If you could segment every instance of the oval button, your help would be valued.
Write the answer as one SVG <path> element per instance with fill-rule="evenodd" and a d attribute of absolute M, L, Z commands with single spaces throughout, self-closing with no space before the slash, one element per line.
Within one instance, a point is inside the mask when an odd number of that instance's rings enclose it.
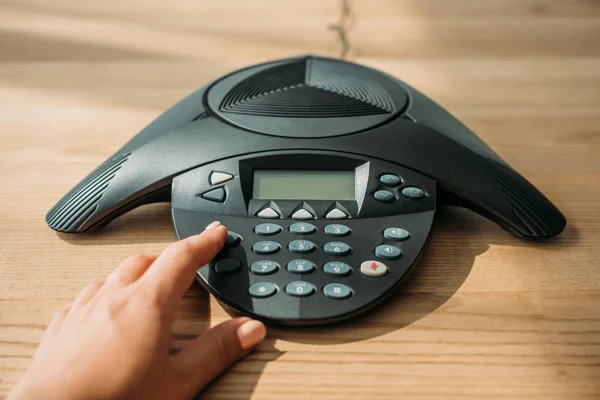
<path fill-rule="evenodd" d="M 332 255 L 344 256 L 345 255 L 349 254 L 351 251 L 351 247 L 345 243 L 341 242 L 330 242 L 326 244 L 325 243 L 324 249 L 325 253 Z"/>
<path fill-rule="evenodd" d="M 336 261 L 332 261 L 326 263 L 323 267 L 324 272 L 330 275 L 335 276 L 341 277 L 346 276 L 351 273 L 351 268 L 348 264 L 341 262 Z"/>
<path fill-rule="evenodd" d="M 301 259 L 296 259 L 298 260 L 293 260 L 288 263 L 287 268 L 289 272 L 301 274 L 306 274 L 311 272 L 315 269 L 315 265 L 310 261 Z"/>
<path fill-rule="evenodd" d="M 241 236 L 235 232 L 231 231 L 228 231 L 227 233 L 226 242 L 225 246 L 233 246 L 237 244 L 241 241 Z"/>
<path fill-rule="evenodd" d="M 293 253 L 297 253 L 304 254 L 312 252 L 315 248 L 315 244 L 313 242 L 306 240 L 295 240 L 291 242 L 290 242 L 288 246 L 289 251 Z"/>
<path fill-rule="evenodd" d="M 376 257 L 391 260 L 399 258 L 401 256 L 402 252 L 398 247 L 389 245 L 380 245 L 376 247 L 375 252 Z"/>
<path fill-rule="evenodd" d="M 323 289 L 324 295 L 330 298 L 339 299 L 343 299 L 347 298 L 351 296 L 352 292 L 351 288 L 343 284 L 337 283 L 332 283 L 326 285 Z"/>
<path fill-rule="evenodd" d="M 261 298 L 269 297 L 277 292 L 278 288 L 276 285 L 270 282 L 259 282 L 249 287 L 249 293 L 252 297 Z"/>
<path fill-rule="evenodd" d="M 402 195 L 408 198 L 416 200 L 421 199 L 425 196 L 425 192 L 421 189 L 417 187 L 406 187 L 401 191 Z"/>
<path fill-rule="evenodd" d="M 314 291 L 313 285 L 308 282 L 300 281 L 294 281 L 287 285 L 285 290 L 288 295 L 299 297 L 303 297 L 311 295 Z"/>
<path fill-rule="evenodd" d="M 388 268 L 384 263 L 378 261 L 371 260 L 365 261 L 361 263 L 360 269 L 361 273 L 368 276 L 372 276 L 376 277 L 386 275 Z"/>
<path fill-rule="evenodd" d="M 394 194 L 390 191 L 386 190 L 377 190 L 373 195 L 374 199 L 381 202 L 388 203 L 392 202 L 396 199 L 395 198 Z"/>
<path fill-rule="evenodd" d="M 281 226 L 278 225 L 273 223 L 264 223 L 256 226 L 254 230 L 255 234 L 262 236 L 265 236 L 274 235 L 278 233 L 282 230 Z"/>
<path fill-rule="evenodd" d="M 251 266 L 251 272 L 258 275 L 268 275 L 276 272 L 279 268 L 279 264 L 273 261 L 269 260 L 262 260 L 254 262 Z"/>
<path fill-rule="evenodd" d="M 223 259 L 225 260 L 218 261 L 215 265 L 215 271 L 221 274 L 228 274 L 238 272 L 241 268 L 242 265 L 240 261 L 236 259 Z"/>
<path fill-rule="evenodd" d="M 346 236 L 351 233 L 350 232 L 350 228 L 344 225 L 340 224 L 329 224 L 324 228 L 324 232 L 329 236 L 340 237 Z"/>
<path fill-rule="evenodd" d="M 313 224 L 307 223 L 301 222 L 303 223 L 295 223 L 291 225 L 289 229 L 291 233 L 298 234 L 311 234 L 315 232 L 316 228 Z"/>
<path fill-rule="evenodd" d="M 387 239 L 391 240 L 400 241 L 408 239 L 410 237 L 410 233 L 409 232 L 405 230 L 400 228 L 392 227 L 393 228 L 388 228 L 384 230 L 384 237 Z"/>
<path fill-rule="evenodd" d="M 263 255 L 268 254 L 273 254 L 280 250 L 280 247 L 279 243 L 272 241 L 261 241 L 256 243 L 255 243 L 252 248 L 254 253 Z"/>

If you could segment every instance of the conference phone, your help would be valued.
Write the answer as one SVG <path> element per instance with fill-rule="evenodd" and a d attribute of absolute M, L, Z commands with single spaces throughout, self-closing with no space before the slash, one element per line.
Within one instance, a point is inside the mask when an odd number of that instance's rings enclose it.
<path fill-rule="evenodd" d="M 567 224 L 564 216 L 540 191 L 514 170 L 462 123 L 419 91 L 383 72 L 350 62 L 315 56 L 302 56 L 256 65 L 231 73 L 189 95 L 150 124 L 62 198 L 46 215 L 48 225 L 59 232 L 80 233 L 101 227 L 122 214 L 142 204 L 170 200 L 176 236 L 180 239 L 199 233 L 212 221 L 219 220 L 229 229 L 226 246 L 210 264 L 198 267 L 197 280 L 225 305 L 241 313 L 273 323 L 293 325 L 315 325 L 338 321 L 364 312 L 390 296 L 411 272 L 427 247 L 438 204 L 465 206 L 488 218 L 514 234 L 527 238 L 548 238 L 559 234 Z"/>

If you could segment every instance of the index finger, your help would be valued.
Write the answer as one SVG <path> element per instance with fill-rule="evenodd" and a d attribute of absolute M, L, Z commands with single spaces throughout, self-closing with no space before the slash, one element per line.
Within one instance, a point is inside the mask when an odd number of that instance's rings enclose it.
<path fill-rule="evenodd" d="M 227 229 L 219 224 L 215 227 L 213 222 L 203 233 L 170 244 L 158 257 L 139 280 L 140 284 L 152 286 L 152 290 L 157 292 L 158 297 L 168 304 L 180 299 L 192 283 L 195 277 L 197 269 L 209 263 L 224 246 L 227 234 Z"/>

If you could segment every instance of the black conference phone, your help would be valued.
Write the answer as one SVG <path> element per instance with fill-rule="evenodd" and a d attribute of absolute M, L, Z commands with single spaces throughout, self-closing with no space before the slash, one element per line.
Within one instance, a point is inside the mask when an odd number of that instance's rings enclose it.
<path fill-rule="evenodd" d="M 101 226 L 138 205 L 171 200 L 175 232 L 180 239 L 202 232 L 207 224 L 218 219 L 230 230 L 225 248 L 210 264 L 199 268 L 197 278 L 221 302 L 243 314 L 279 324 L 306 325 L 334 322 L 363 312 L 389 296 L 419 260 L 429 240 L 437 204 L 461 205 L 484 215 L 511 232 L 527 238 L 547 238 L 559 234 L 567 224 L 563 215 L 548 199 L 506 163 L 466 127 L 430 99 L 407 84 L 374 69 L 336 59 L 308 56 L 260 64 L 236 71 L 191 94 L 155 120 L 62 198 L 47 214 L 47 225 L 60 232 L 79 233 Z"/>

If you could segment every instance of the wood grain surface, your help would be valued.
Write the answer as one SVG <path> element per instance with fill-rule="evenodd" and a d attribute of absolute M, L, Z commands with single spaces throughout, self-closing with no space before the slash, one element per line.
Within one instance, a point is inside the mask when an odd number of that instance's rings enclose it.
<path fill-rule="evenodd" d="M 600 397 L 600 6 L 599 0 L 354 0 L 346 22 L 350 59 L 396 75 L 435 99 L 462 120 L 555 203 L 567 215 L 568 227 L 558 239 L 544 242 L 522 241 L 468 210 L 442 208 L 429 251 L 410 282 L 393 299 L 366 316 L 336 326 L 314 329 L 271 328 L 264 344 L 211 385 L 203 396 L 208 399 L 487 399 L 591 399 Z M 109 273 L 121 259 L 136 252 L 157 253 L 174 239 L 168 204 L 146 206 L 129 213 L 96 233 L 78 236 L 60 235 L 45 226 L 45 213 L 69 189 L 165 109 L 196 88 L 236 68 L 271 59 L 309 53 L 337 56 L 342 48 L 337 32 L 328 28 L 341 20 L 340 2 L 317 0 L 292 1 L 80 0 L 2 0 L 0 10 L 0 397 L 6 394 L 26 368 L 53 313 L 76 295 L 82 286 Z M 195 284 L 187 295 L 173 332 L 176 344 L 187 341 L 206 328 L 230 317 L 215 300 Z"/>

